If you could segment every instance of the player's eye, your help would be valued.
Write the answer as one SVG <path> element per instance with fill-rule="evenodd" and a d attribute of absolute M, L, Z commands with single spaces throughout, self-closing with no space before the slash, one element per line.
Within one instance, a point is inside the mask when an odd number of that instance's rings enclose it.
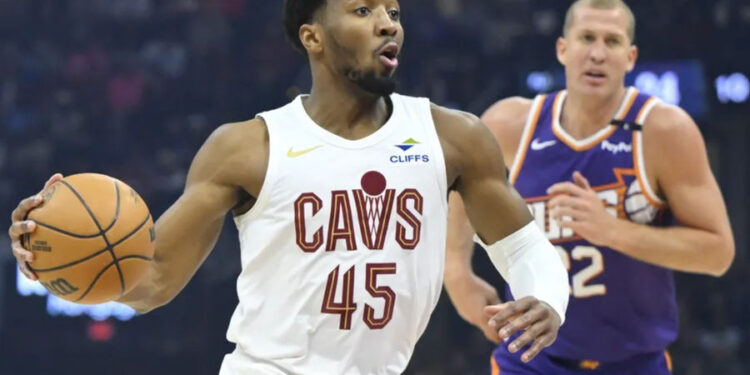
<path fill-rule="evenodd" d="M 371 12 L 372 11 L 368 8 L 366 7 L 360 7 L 354 10 L 355 14 L 359 15 L 360 16 L 366 16 L 370 14 Z"/>
<path fill-rule="evenodd" d="M 397 21 L 400 19 L 400 11 L 396 9 L 393 9 L 388 12 L 392 20 Z"/>
<path fill-rule="evenodd" d="M 614 38 L 609 38 L 611 39 L 607 39 L 606 43 L 611 46 L 616 46 L 620 44 L 620 41 L 618 39 Z"/>
<path fill-rule="evenodd" d="M 584 40 L 586 42 L 592 42 L 596 39 L 595 38 L 593 35 L 589 34 L 585 34 L 584 36 L 583 34 L 582 40 Z"/>

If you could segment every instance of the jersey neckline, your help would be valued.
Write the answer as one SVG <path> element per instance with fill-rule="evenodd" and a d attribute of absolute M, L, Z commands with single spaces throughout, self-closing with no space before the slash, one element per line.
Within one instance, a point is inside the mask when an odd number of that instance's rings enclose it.
<path fill-rule="evenodd" d="M 567 90 L 562 90 L 554 100 L 552 111 L 552 129 L 555 136 L 573 150 L 578 151 L 585 151 L 597 145 L 610 136 L 618 128 L 610 124 L 606 124 L 597 132 L 583 139 L 578 139 L 569 134 L 561 125 L 560 121 L 563 107 L 567 94 Z M 621 120 L 625 117 L 635 101 L 638 95 L 638 90 L 632 87 L 629 87 L 614 117 L 616 119 Z"/>
<path fill-rule="evenodd" d="M 318 137 L 325 142 L 339 147 L 353 149 L 368 147 L 378 143 L 388 136 L 397 125 L 398 120 L 401 116 L 402 109 L 398 94 L 391 94 L 389 98 L 392 104 L 392 108 L 390 116 L 382 126 L 374 132 L 365 137 L 355 140 L 348 139 L 335 134 L 327 130 L 321 125 L 315 122 L 308 114 L 303 104 L 302 99 L 308 97 L 308 94 L 301 94 L 296 97 L 292 103 L 296 114 L 305 129 L 313 133 Z"/>

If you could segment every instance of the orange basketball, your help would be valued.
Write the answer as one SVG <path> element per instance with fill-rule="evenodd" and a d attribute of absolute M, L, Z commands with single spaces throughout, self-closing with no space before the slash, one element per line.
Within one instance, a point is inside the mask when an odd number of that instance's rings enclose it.
<path fill-rule="evenodd" d="M 121 181 L 102 174 L 85 173 L 69 176 L 43 190 L 43 203 L 29 213 L 28 219 L 37 223 L 36 231 L 24 237 L 24 247 L 34 253 L 35 260 L 28 265 L 37 275 L 41 283 L 53 294 L 66 300 L 82 304 L 96 304 L 114 300 L 132 289 L 145 274 L 153 258 L 155 234 L 153 222 L 146 204 L 136 191 Z"/>

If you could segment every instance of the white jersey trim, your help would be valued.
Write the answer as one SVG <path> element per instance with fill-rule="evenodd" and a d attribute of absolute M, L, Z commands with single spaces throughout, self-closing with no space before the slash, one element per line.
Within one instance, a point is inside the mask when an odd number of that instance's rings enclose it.
<path fill-rule="evenodd" d="M 643 150 L 642 131 L 636 131 L 634 134 L 634 153 L 633 151 L 634 162 L 637 172 L 637 179 L 642 191 L 644 195 L 651 204 L 659 208 L 663 208 L 668 204 L 656 194 L 649 181 L 646 171 L 646 165 Z M 651 97 L 643 107 L 638 115 L 636 119 L 636 124 L 643 126 L 648 116 L 653 109 L 660 101 L 655 97 Z"/>
<path fill-rule="evenodd" d="M 535 97 L 527 117 L 522 135 L 517 148 L 511 168 L 509 172 L 510 183 L 514 184 L 522 167 L 526 153 L 539 120 L 539 112 L 547 95 L 539 95 Z"/>

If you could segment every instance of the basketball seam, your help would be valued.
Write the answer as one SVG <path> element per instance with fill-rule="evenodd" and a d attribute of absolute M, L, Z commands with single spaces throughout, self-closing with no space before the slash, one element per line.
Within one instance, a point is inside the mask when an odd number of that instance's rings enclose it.
<path fill-rule="evenodd" d="M 87 289 L 75 302 L 79 301 L 86 297 L 93 288 L 95 284 L 98 280 L 112 265 L 116 265 L 119 269 L 119 261 L 132 258 L 142 259 L 145 260 L 150 261 L 153 259 L 138 255 L 130 255 L 124 257 L 120 259 L 116 259 L 103 268 L 95 278 L 90 284 Z"/>
<path fill-rule="evenodd" d="M 32 219 L 37 225 L 41 226 L 56 232 L 70 236 L 76 238 L 84 239 L 93 238 L 100 236 L 100 234 L 98 233 L 90 235 L 81 235 L 73 233 L 68 232 L 64 230 L 34 219 Z"/>
<path fill-rule="evenodd" d="M 102 231 L 105 232 L 105 233 L 111 229 L 119 218 L 120 206 L 120 192 L 119 187 L 116 181 L 113 180 L 114 186 L 115 186 L 116 198 L 116 211 L 113 219 L 109 226 Z"/>
<path fill-rule="evenodd" d="M 109 249 L 105 247 L 105 248 L 98 251 L 90 255 L 72 262 L 51 268 L 45 269 L 39 269 L 29 268 L 33 271 L 39 273 L 54 271 L 72 266 L 93 258 Z M 112 248 L 120 244 L 128 239 L 137 233 L 148 221 L 151 218 L 150 213 L 135 229 L 113 244 L 112 243 Z"/>
<path fill-rule="evenodd" d="M 113 259 L 113 262 L 116 267 L 118 271 L 119 276 L 121 285 L 121 295 L 124 294 L 125 284 L 123 275 L 116 256 L 114 253 L 114 250 L 100 224 L 93 213 L 88 205 L 83 198 L 69 183 L 62 179 L 61 182 L 70 189 L 83 205 L 99 230 L 102 237 L 107 245 L 107 249 L 110 253 Z M 119 206 L 119 201 L 117 203 Z"/>

